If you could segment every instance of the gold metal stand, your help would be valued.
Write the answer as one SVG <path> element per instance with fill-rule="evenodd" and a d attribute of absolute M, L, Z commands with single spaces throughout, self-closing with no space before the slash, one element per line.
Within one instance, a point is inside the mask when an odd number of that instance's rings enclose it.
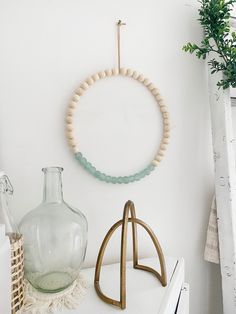
<path fill-rule="evenodd" d="M 97 260 L 95 274 L 94 283 L 95 289 L 99 297 L 105 302 L 119 307 L 122 309 L 126 309 L 126 260 L 127 238 L 127 234 L 128 222 L 132 223 L 133 256 L 133 268 L 143 270 L 150 272 L 156 276 L 163 286 L 167 286 L 167 279 L 165 263 L 164 255 L 163 255 L 161 247 L 154 233 L 147 224 L 137 218 L 136 217 L 135 209 L 134 205 L 132 201 L 128 201 L 125 205 L 123 215 L 123 219 L 114 224 L 110 229 L 106 235 L 104 239 L 100 248 Z M 122 224 L 121 245 L 120 274 L 120 300 L 118 301 L 110 298 L 103 294 L 101 290 L 99 281 L 102 263 L 105 250 L 109 241 L 114 231 Z M 137 224 L 141 225 L 147 232 L 151 238 L 154 245 L 156 249 L 160 262 L 161 274 L 155 270 L 149 267 L 138 263 L 138 249 L 137 228 Z M 128 216 L 130 212 L 131 217 Z"/>

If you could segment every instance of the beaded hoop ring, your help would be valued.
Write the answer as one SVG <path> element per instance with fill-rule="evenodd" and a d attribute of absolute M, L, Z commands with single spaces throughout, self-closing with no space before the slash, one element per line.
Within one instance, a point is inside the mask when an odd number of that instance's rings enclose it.
<path fill-rule="evenodd" d="M 91 76 L 84 81 L 75 92 L 68 106 L 66 121 L 66 134 L 68 141 L 68 143 L 74 153 L 75 157 L 83 168 L 95 177 L 100 180 L 110 183 L 117 184 L 128 183 L 132 182 L 137 181 L 150 174 L 161 161 L 164 155 L 167 145 L 169 142 L 170 132 L 169 119 L 169 115 L 164 101 L 161 96 L 159 91 L 145 76 L 134 71 L 130 69 L 122 68 L 120 69 L 112 69 L 99 72 Z M 111 176 L 106 174 L 99 171 L 89 162 L 87 160 L 79 150 L 74 134 L 73 119 L 77 104 L 82 96 L 96 81 L 110 77 L 119 75 L 129 77 L 141 83 L 151 92 L 160 108 L 162 114 L 163 120 L 163 133 L 162 140 L 160 144 L 156 155 L 147 167 L 136 173 L 132 175 L 124 176 Z"/>

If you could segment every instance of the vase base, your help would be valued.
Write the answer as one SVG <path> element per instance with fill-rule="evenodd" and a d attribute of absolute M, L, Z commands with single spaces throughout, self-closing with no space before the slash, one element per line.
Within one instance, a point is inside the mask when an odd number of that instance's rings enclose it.
<path fill-rule="evenodd" d="M 73 282 L 74 281 L 72 277 L 66 272 L 60 272 L 57 271 L 53 272 L 47 273 L 36 278 L 33 281 L 28 278 L 29 282 L 30 281 L 34 288 L 35 288 L 39 291 L 45 293 L 56 293 L 61 291 L 69 287 Z"/>

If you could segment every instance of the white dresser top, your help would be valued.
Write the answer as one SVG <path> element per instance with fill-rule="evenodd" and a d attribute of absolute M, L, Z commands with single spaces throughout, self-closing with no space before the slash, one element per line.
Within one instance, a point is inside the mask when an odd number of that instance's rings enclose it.
<path fill-rule="evenodd" d="M 184 263 L 183 259 L 171 258 L 166 258 L 166 263 L 168 283 L 167 287 L 163 287 L 156 277 L 150 273 L 145 271 L 133 269 L 132 266 L 132 262 L 127 262 L 127 292 L 126 303 L 127 305 L 125 310 L 121 310 L 118 308 L 104 303 L 96 294 L 93 284 L 94 278 L 94 268 L 86 269 L 82 271 L 83 275 L 87 278 L 89 284 L 89 288 L 86 296 L 77 310 L 67 310 L 59 313 L 62 314 L 106 314 L 110 313 L 141 314 L 174 314 L 180 293 L 180 291 L 184 281 Z M 105 294 L 109 297 L 119 300 L 119 264 L 105 265 L 102 268 L 100 280 L 100 285 L 103 292 Z M 159 263 L 157 258 L 141 259 L 140 264 L 150 266 L 156 269 L 159 269 Z"/>

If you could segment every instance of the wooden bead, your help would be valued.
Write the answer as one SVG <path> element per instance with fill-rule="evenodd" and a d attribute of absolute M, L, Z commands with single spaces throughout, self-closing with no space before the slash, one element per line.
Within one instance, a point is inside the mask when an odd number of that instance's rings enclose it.
<path fill-rule="evenodd" d="M 74 136 L 73 132 L 68 131 L 67 134 L 66 134 L 68 139 L 70 140 L 74 138 Z"/>
<path fill-rule="evenodd" d="M 169 118 L 169 113 L 168 112 L 164 112 L 163 115 L 164 118 Z"/>
<path fill-rule="evenodd" d="M 78 94 L 74 94 L 72 98 L 72 100 L 76 103 L 79 101 L 80 97 Z"/>
<path fill-rule="evenodd" d="M 73 131 L 74 129 L 72 124 L 67 124 L 66 126 L 66 130 L 69 131 Z"/>
<path fill-rule="evenodd" d="M 159 92 L 155 97 L 158 102 L 164 101 L 163 100 L 163 99 L 161 95 L 160 94 Z"/>
<path fill-rule="evenodd" d="M 70 108 L 68 108 L 67 113 L 68 116 L 73 116 L 75 111 L 74 109 Z"/>
<path fill-rule="evenodd" d="M 160 101 L 158 101 L 160 107 L 162 107 L 166 105 L 164 100 L 163 99 Z"/>
<path fill-rule="evenodd" d="M 107 76 L 106 75 L 105 71 L 100 71 L 98 74 L 100 79 L 103 79 Z"/>
<path fill-rule="evenodd" d="M 144 75 L 140 74 L 138 78 L 139 83 L 140 82 L 143 82 L 145 79 Z"/>
<path fill-rule="evenodd" d="M 165 106 L 161 106 L 160 109 L 162 113 L 163 113 L 167 112 L 167 107 Z"/>
<path fill-rule="evenodd" d="M 76 93 L 78 96 L 82 96 L 84 92 L 84 88 L 83 90 L 80 86 L 76 91 Z"/>
<path fill-rule="evenodd" d="M 163 141 L 164 144 L 169 144 L 169 139 L 168 138 L 164 138 Z"/>
<path fill-rule="evenodd" d="M 162 151 L 166 150 L 167 146 L 166 144 L 162 143 L 160 146 L 160 148 Z"/>
<path fill-rule="evenodd" d="M 164 155 L 164 151 L 162 150 L 160 150 L 157 155 L 158 157 L 158 155 L 163 157 Z"/>
<path fill-rule="evenodd" d="M 76 102 L 75 101 L 71 101 L 68 106 L 69 108 L 74 109 L 76 108 Z"/>
<path fill-rule="evenodd" d="M 66 119 L 67 124 L 68 123 L 72 123 L 73 121 L 72 117 L 71 116 L 67 116 Z"/>
<path fill-rule="evenodd" d="M 150 84 L 150 81 L 146 78 L 143 82 L 144 85 L 147 86 Z"/>
<path fill-rule="evenodd" d="M 131 77 L 133 74 L 133 70 L 132 69 L 128 69 L 127 72 L 127 76 Z"/>
<path fill-rule="evenodd" d="M 105 70 L 105 72 L 107 77 L 111 77 L 113 74 L 111 69 L 109 69 Z"/>
<path fill-rule="evenodd" d="M 170 131 L 170 127 L 166 125 L 164 125 L 164 130 L 165 132 L 169 132 Z"/>
<path fill-rule="evenodd" d="M 66 124 L 66 128 L 72 127 L 73 129 L 73 123 L 72 122 L 68 122 L 65 118 Z"/>
<path fill-rule="evenodd" d="M 92 77 L 94 81 L 98 81 L 100 78 L 98 74 L 99 73 L 97 73 L 92 76 Z"/>
<path fill-rule="evenodd" d="M 132 76 L 136 81 L 138 79 L 139 75 L 139 73 L 135 71 L 134 71 Z"/>
<path fill-rule="evenodd" d="M 119 69 L 118 68 L 114 68 L 113 70 L 112 68 L 112 72 L 113 76 L 115 76 L 119 75 Z"/>
<path fill-rule="evenodd" d="M 151 83 L 148 85 L 148 88 L 151 92 L 154 88 L 155 90 L 155 87 L 153 83 Z"/>
<path fill-rule="evenodd" d="M 79 148 L 78 150 L 77 146 L 73 146 L 75 147 L 72 147 L 72 151 L 75 153 L 78 153 L 79 152 Z"/>
<path fill-rule="evenodd" d="M 161 162 L 162 158 L 162 156 L 158 155 L 157 155 L 155 159 L 156 161 Z"/>
<path fill-rule="evenodd" d="M 124 76 L 127 74 L 127 69 L 125 68 L 121 68 L 120 70 L 120 74 Z"/>
<path fill-rule="evenodd" d="M 152 163 L 154 166 L 158 166 L 160 162 L 156 161 L 158 160 L 153 160 Z"/>
<path fill-rule="evenodd" d="M 163 122 L 164 125 L 169 125 L 170 123 L 169 119 L 164 119 Z"/>
<path fill-rule="evenodd" d="M 74 140 L 72 139 L 68 139 L 68 142 L 71 147 L 76 147 L 76 144 Z"/>
<path fill-rule="evenodd" d="M 90 86 L 94 84 L 94 81 L 92 77 L 89 77 L 86 82 L 88 82 L 86 83 Z"/>
<path fill-rule="evenodd" d="M 152 94 L 155 96 L 159 94 L 159 90 L 156 88 L 155 87 L 152 91 Z"/>
<path fill-rule="evenodd" d="M 170 133 L 168 132 L 164 132 L 163 138 L 164 137 L 165 138 L 169 138 L 170 137 Z"/>
<path fill-rule="evenodd" d="M 87 82 L 83 82 L 81 85 L 81 89 L 82 87 L 85 91 L 86 90 L 90 87 L 89 86 Z"/>

